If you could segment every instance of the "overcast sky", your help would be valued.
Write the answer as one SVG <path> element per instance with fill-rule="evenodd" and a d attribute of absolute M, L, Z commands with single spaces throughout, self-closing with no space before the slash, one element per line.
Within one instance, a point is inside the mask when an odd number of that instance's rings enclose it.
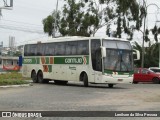
<path fill-rule="evenodd" d="M 3 41 L 4 45 L 4 46 L 8 46 L 9 36 L 14 36 L 16 41 L 16 45 L 20 45 L 32 40 L 39 39 L 47 39 L 47 34 L 44 34 L 43 31 L 42 19 L 44 18 L 51 13 L 56 6 L 56 1 L 58 0 L 14 0 L 14 3 L 13 10 L 8 10 L 2 9 L 2 15 L 3 15 L 0 19 L 0 42 Z M 148 9 L 149 14 L 147 18 L 147 24 L 149 28 L 153 27 L 155 24 L 155 20 L 159 20 L 160 22 L 160 14 L 157 15 L 157 7 L 153 6 L 149 6 Z M 96 36 L 106 35 L 105 34 L 105 29 L 100 29 L 96 34 Z M 148 3 L 154 3 L 158 5 L 160 8 L 160 0 L 147 0 Z M 58 9 L 62 9 L 61 8 L 63 4 L 63 0 L 59 0 L 59 5 Z M 0 7 L 3 6 L 2 1 L 4 0 L 0 0 Z M 11 30 L 14 29 L 19 29 L 24 31 Z M 139 40 L 141 37 L 141 35 L 139 35 L 138 38 Z M 160 23 L 156 23 L 159 24 L 160 26 Z"/>
<path fill-rule="evenodd" d="M 42 19 L 49 15 L 53 10 L 56 6 L 56 0 L 14 0 L 14 3 L 13 10 L 8 10 L 2 9 L 2 15 L 3 15 L 0 20 L 0 42 L 2 41 L 4 42 L 4 46 L 8 46 L 9 35 L 10 36 L 14 36 L 16 41 L 16 45 L 23 44 L 27 41 L 30 40 L 41 38 L 44 39 L 44 37 L 47 37 L 47 34 L 44 34 L 43 31 Z M 25 31 L 10 30 L 15 28 L 16 29 L 24 30 Z M 59 4 L 61 7 L 62 1 L 62 0 L 59 0 Z M 0 0 L 1 1 L 0 6 L 2 6 L 2 4 L 1 4 L 3 0 Z M 6 29 L 3 28 L 5 27 Z M 37 32 L 39 33 L 34 33 Z"/>

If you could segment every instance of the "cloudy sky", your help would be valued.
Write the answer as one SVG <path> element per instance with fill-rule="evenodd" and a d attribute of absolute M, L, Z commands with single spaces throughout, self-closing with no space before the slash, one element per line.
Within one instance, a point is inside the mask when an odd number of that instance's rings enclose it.
<path fill-rule="evenodd" d="M 44 18 L 51 13 L 56 6 L 56 0 L 14 0 L 13 10 L 8 10 L 2 9 L 2 15 L 0 19 L 0 42 L 3 41 L 4 45 L 4 46 L 8 46 L 9 35 L 10 36 L 14 36 L 16 41 L 16 45 L 23 44 L 27 41 L 37 39 L 43 39 L 48 36 L 47 35 L 43 33 L 42 19 Z M 63 0 L 59 0 L 59 10 Z M 0 0 L 0 6 L 4 5 L 2 3 L 3 0 Z M 14 29 L 19 29 L 17 30 L 12 30 Z M 19 31 L 20 30 L 22 31 Z"/>
<path fill-rule="evenodd" d="M 47 39 L 47 34 L 44 34 L 43 31 L 42 19 L 44 18 L 51 13 L 56 6 L 56 1 L 58 0 L 13 0 L 14 2 L 13 10 L 8 10 L 2 9 L 2 16 L 0 19 L 0 42 L 3 41 L 4 45 L 4 46 L 8 46 L 9 36 L 14 36 L 16 41 L 16 45 L 19 45 L 24 44 L 29 41 L 43 39 Z M 148 14 L 149 12 L 147 19 L 147 26 L 150 28 L 154 26 L 156 20 L 160 20 L 158 17 L 159 15 L 160 17 L 160 13 L 157 12 L 157 7 L 153 5 L 148 7 Z M 160 8 L 160 0 L 147 0 L 148 4 L 153 3 L 157 4 Z M 106 35 L 105 34 L 105 29 L 100 29 L 96 34 L 96 36 Z M 63 0 L 59 0 L 59 5 L 58 9 L 62 9 L 61 8 L 63 4 Z M 0 0 L 0 7 L 3 6 L 3 0 Z M 137 39 L 141 39 L 141 35 L 139 35 L 138 34 Z M 160 26 L 160 23 L 156 23 L 159 24 Z"/>

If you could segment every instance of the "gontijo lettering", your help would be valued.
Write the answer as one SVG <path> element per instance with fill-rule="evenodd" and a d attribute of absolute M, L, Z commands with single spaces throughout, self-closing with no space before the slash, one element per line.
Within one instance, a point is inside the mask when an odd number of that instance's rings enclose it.
<path fill-rule="evenodd" d="M 66 58 L 65 61 L 65 63 L 82 63 L 83 61 L 83 59 L 81 58 Z"/>

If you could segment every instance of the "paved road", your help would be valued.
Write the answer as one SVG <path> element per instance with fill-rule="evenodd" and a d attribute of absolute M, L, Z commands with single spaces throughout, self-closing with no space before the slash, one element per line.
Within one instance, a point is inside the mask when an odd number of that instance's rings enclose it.
<path fill-rule="evenodd" d="M 29 87 L 9 88 L 0 88 L 0 111 L 16 111 L 27 110 L 25 111 L 33 110 L 56 111 L 160 111 L 160 84 L 138 84 L 128 85 L 120 84 L 115 86 L 112 89 L 107 87 L 107 85 L 98 85 L 94 84 L 89 87 L 85 88 L 82 84 L 78 83 L 70 83 L 67 85 L 56 85 L 52 82 L 48 84 L 32 84 L 34 85 Z M 65 120 L 69 120 L 69 118 L 61 118 L 61 119 Z M 103 118 L 93 118 L 96 120 L 101 119 L 105 119 Z M 82 118 L 87 120 L 90 118 Z M 151 118 L 146 118 L 144 119 L 148 120 Z M 109 118 L 115 120 L 115 118 Z M 129 119 L 135 119 L 134 117 Z M 152 119 L 157 119 L 156 117 Z M 60 118 L 56 119 L 60 120 Z M 122 120 L 125 118 L 121 118 Z M 142 120 L 145 118 L 141 118 Z M 52 118 L 47 118 L 50 119 Z"/>

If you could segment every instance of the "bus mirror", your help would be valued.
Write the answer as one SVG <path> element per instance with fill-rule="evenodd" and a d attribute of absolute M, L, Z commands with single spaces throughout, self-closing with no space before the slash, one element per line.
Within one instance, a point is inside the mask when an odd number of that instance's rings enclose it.
<path fill-rule="evenodd" d="M 106 57 L 106 48 L 101 46 L 101 51 L 102 57 Z"/>
<path fill-rule="evenodd" d="M 133 57 L 135 61 L 138 60 L 140 60 L 140 52 L 137 50 L 133 49 Z"/>

